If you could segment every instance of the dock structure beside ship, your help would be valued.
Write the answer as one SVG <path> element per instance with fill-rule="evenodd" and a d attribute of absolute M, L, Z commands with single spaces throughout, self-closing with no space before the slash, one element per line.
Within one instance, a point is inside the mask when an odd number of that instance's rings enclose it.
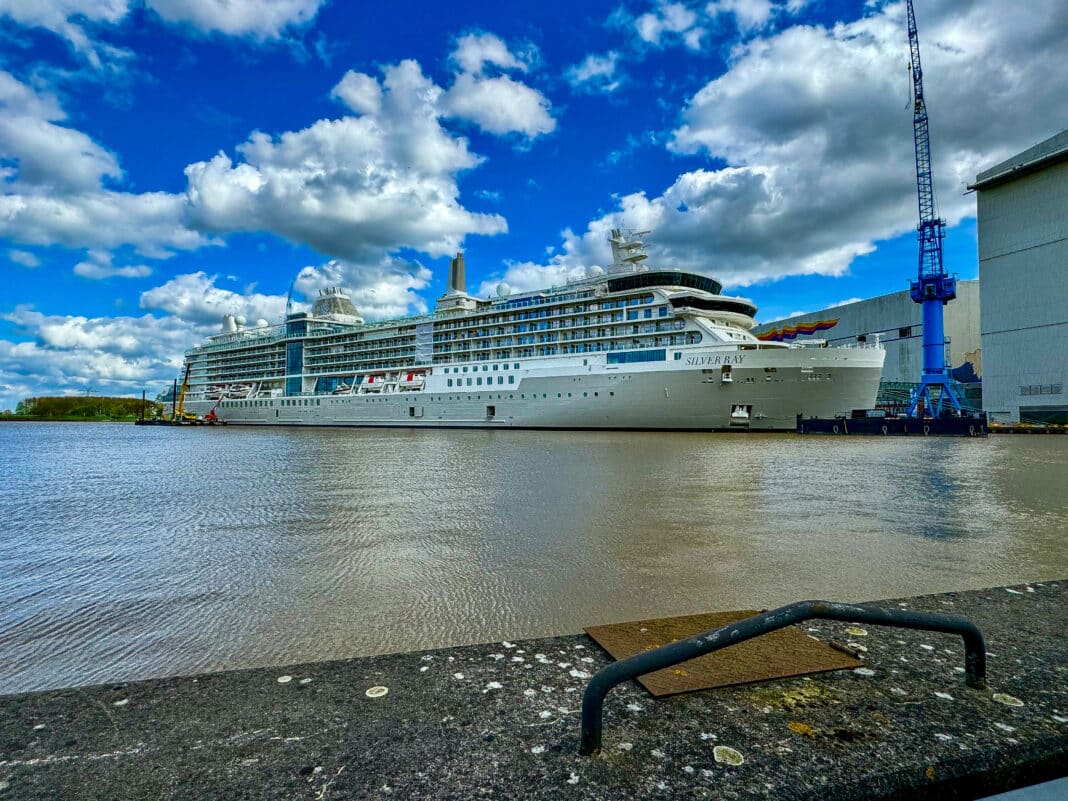
<path fill-rule="evenodd" d="M 756 307 L 748 300 L 723 294 L 720 282 L 699 273 L 647 267 L 644 233 L 612 230 L 612 265 L 591 268 L 584 278 L 541 291 L 517 292 L 502 284 L 493 298 L 477 299 L 466 292 L 464 254 L 451 260 L 449 286 L 433 313 L 388 321 L 366 323 L 342 288 L 322 289 L 311 310 L 288 313 L 284 324 L 247 327 L 243 318 L 226 315 L 222 332 L 186 353 L 188 385 L 185 408 L 199 417 L 212 416 L 229 423 L 255 425 L 368 426 L 694 430 L 794 430 L 796 415 L 832 417 L 874 404 L 885 353 L 878 344 L 836 348 L 763 341 L 752 335 Z"/>
<path fill-rule="evenodd" d="M 856 410 L 849 416 L 844 415 L 828 419 L 797 417 L 797 434 L 859 435 L 866 436 L 947 436 L 981 438 L 987 436 L 990 430 L 986 414 L 981 412 L 933 417 L 911 417 L 904 415 L 888 415 L 882 409 Z"/>

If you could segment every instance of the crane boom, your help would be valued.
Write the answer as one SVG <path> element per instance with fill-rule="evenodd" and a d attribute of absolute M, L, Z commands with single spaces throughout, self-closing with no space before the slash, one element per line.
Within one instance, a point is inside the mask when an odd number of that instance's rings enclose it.
<path fill-rule="evenodd" d="M 936 217 L 930 147 L 929 122 L 924 95 L 917 26 L 912 1 L 908 0 L 907 6 L 910 49 L 910 70 L 913 84 L 914 138 L 918 200 L 920 244 L 920 263 L 919 276 L 943 273 L 941 243 L 944 236 L 944 221 Z"/>
<path fill-rule="evenodd" d="M 919 259 L 917 280 L 911 283 L 911 298 L 923 308 L 923 371 L 920 383 L 913 395 L 908 410 L 909 416 L 916 416 L 923 402 L 922 412 L 938 416 L 947 401 L 958 413 L 962 409 L 956 383 L 948 374 L 945 362 L 944 305 L 956 297 L 956 280 L 945 272 L 943 265 L 943 241 L 945 234 L 945 221 L 936 215 L 930 146 L 929 122 L 924 95 L 917 24 L 912 0 L 906 0 L 913 98 L 913 122 L 919 220 L 918 228 Z"/>

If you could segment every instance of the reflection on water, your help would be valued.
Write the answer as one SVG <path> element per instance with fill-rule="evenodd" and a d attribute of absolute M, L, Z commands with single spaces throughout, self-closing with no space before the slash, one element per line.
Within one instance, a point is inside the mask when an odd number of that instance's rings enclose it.
<path fill-rule="evenodd" d="M 1068 438 L 996 437 L 983 441 L 641 433 L 359 430 L 149 429 L 126 425 L 8 424 L 0 426 L 0 692 L 329 658 L 577 631 L 586 625 L 652 616 L 771 606 L 808 597 L 860 600 L 1068 576 L 1068 499 Z"/>

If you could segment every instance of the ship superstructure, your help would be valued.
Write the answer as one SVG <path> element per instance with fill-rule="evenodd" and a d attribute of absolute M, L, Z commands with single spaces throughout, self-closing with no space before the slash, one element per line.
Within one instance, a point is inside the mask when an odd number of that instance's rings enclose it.
<path fill-rule="evenodd" d="M 757 308 L 747 299 L 723 295 L 721 283 L 697 273 L 647 267 L 643 234 L 615 229 L 610 237 L 614 261 L 606 268 L 593 268 L 586 278 L 540 291 L 514 293 L 502 284 L 494 298 L 476 298 L 466 293 L 462 253 L 452 260 L 448 287 L 432 314 L 366 323 L 341 288 L 321 291 L 310 312 L 289 313 L 282 325 L 246 328 L 240 318 L 226 316 L 222 332 L 187 353 L 190 389 L 186 408 L 233 423 L 262 424 L 675 429 L 794 429 L 797 415 L 827 417 L 873 406 L 885 354 L 879 347 L 823 348 L 760 341 L 750 333 Z"/>

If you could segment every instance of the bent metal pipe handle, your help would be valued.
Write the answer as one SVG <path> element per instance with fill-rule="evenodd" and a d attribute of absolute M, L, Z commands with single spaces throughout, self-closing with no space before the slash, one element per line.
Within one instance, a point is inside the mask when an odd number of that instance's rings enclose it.
<path fill-rule="evenodd" d="M 819 618 L 934 631 L 959 635 L 964 639 L 966 684 L 974 688 L 985 687 L 986 655 L 984 638 L 979 628 L 964 618 L 933 613 L 813 600 L 794 603 L 615 662 L 598 672 L 588 683 L 582 701 L 580 754 L 591 755 L 600 750 L 602 739 L 603 702 L 608 692 L 617 685 L 629 679 L 644 675 L 806 620 Z"/>

